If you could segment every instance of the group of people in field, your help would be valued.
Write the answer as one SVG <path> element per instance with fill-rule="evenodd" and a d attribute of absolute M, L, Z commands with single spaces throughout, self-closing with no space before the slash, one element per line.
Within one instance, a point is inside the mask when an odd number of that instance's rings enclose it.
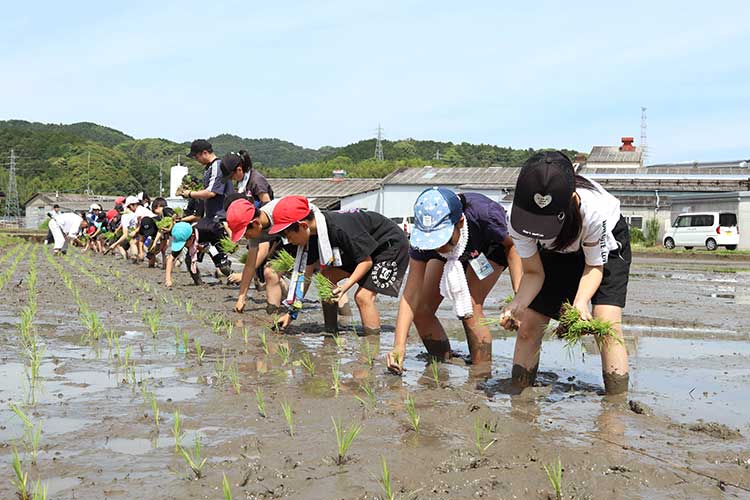
<path fill-rule="evenodd" d="M 382 329 L 376 296 L 400 297 L 392 349 L 385 355 L 388 369 L 399 374 L 403 369 L 408 334 L 413 324 L 429 356 L 445 361 L 455 355 L 448 336 L 436 313 L 445 298 L 465 330 L 471 363 L 480 367 L 492 364 L 492 341 L 484 304 L 504 270 L 508 270 L 514 294 L 498 314 L 505 329 L 517 330 L 511 382 L 520 388 L 535 384 L 542 338 L 549 320 L 559 317 L 562 305 L 569 302 L 584 320 L 598 318 L 614 324 L 615 336 L 604 341 L 601 351 L 604 386 L 609 395 L 628 390 L 628 359 L 620 324 L 626 298 L 631 254 L 628 227 L 620 212 L 619 201 L 595 182 L 577 174 L 569 158 L 561 152 L 539 152 L 528 159 L 520 169 L 510 214 L 497 202 L 480 193 L 457 193 L 442 187 L 424 189 L 414 204 L 414 227 L 409 239 L 397 224 L 379 213 L 364 210 L 336 211 L 321 210 L 303 196 L 275 197 L 269 181 L 254 168 L 248 151 L 217 156 L 207 140 L 195 140 L 188 155 L 204 166 L 203 179 L 188 178 L 176 193 L 189 202 L 183 211 L 168 207 L 165 198 L 150 200 L 144 194 L 120 197 L 108 212 L 95 203 L 88 214 L 52 214 L 49 226 L 56 252 L 64 252 L 68 239 L 82 240 L 85 249 L 108 253 L 114 251 L 137 262 L 147 260 L 152 268 L 160 254 L 165 273 L 165 286 L 172 287 L 174 270 L 183 262 L 196 285 L 202 282 L 198 264 L 208 254 L 219 272 L 240 285 L 234 311 L 243 313 L 252 282 L 264 284 L 267 314 L 274 316 L 276 327 L 283 331 L 296 319 L 314 274 L 321 273 L 332 285 L 322 309 L 327 327 L 337 331 L 337 316 L 352 314 L 348 298 L 350 290 L 361 320 L 360 336 L 379 335 Z M 235 244 L 246 240 L 247 256 L 241 273 L 231 273 L 231 262 L 223 242 Z M 281 271 L 269 264 L 282 250 L 294 257 L 293 269 Z"/>

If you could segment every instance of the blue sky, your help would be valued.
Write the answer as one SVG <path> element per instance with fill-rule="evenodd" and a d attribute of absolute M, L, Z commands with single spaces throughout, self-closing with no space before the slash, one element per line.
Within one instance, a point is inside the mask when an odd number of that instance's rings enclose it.
<path fill-rule="evenodd" d="M 649 163 L 700 160 L 726 160 L 750 157 L 750 2 L 526 2 L 368 2 L 141 2 L 29 2 L 6 5 L 0 41 L 0 118 L 62 123 L 92 121 L 116 128 L 136 137 L 163 137 L 180 141 L 227 132 L 246 137 L 279 137 L 305 146 L 342 145 L 372 136 L 380 121 L 388 139 L 412 138 L 488 143 L 516 147 L 569 147 L 588 151 L 592 145 L 617 144 L 621 135 L 640 136 L 640 106 L 648 106 Z"/>

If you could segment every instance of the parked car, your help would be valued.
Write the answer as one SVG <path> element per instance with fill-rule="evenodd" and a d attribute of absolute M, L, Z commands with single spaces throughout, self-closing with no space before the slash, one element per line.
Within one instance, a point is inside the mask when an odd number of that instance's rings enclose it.
<path fill-rule="evenodd" d="M 716 250 L 720 245 L 729 250 L 735 250 L 739 242 L 739 233 L 737 223 L 737 217 L 736 213 L 720 212 L 702 212 L 698 213 L 682 213 L 674 221 L 671 228 L 667 229 L 663 239 L 664 248 L 672 249 L 679 246 L 691 249 L 697 246 L 705 246 L 707 250 Z"/>
<path fill-rule="evenodd" d="M 404 216 L 402 217 L 391 217 L 390 219 L 394 222 L 401 227 L 409 238 L 413 229 L 414 221 L 414 216 Z"/>

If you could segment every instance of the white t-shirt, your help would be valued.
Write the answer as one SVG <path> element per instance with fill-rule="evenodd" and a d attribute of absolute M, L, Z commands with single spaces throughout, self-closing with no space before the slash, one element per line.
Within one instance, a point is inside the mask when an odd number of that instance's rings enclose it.
<path fill-rule="evenodd" d="M 136 214 L 128 210 L 121 215 L 121 226 L 123 234 L 128 235 L 130 230 L 134 229 L 137 224 L 137 218 Z"/>
<path fill-rule="evenodd" d="M 142 205 L 140 205 L 136 208 L 135 215 L 138 221 L 144 217 L 156 217 L 156 215 L 148 208 Z"/>
<path fill-rule="evenodd" d="M 57 215 L 54 220 L 56 221 L 62 232 L 66 234 L 70 237 L 75 237 L 78 233 L 83 219 L 75 213 L 71 212 L 63 213 Z"/>
<path fill-rule="evenodd" d="M 612 232 L 621 217 L 619 200 L 610 194 L 596 182 L 589 179 L 596 189 L 592 190 L 580 188 L 575 191 L 580 196 L 580 210 L 582 217 L 582 228 L 579 238 L 566 248 L 558 251 L 560 253 L 568 253 L 575 252 L 582 248 L 586 264 L 593 266 L 605 265 L 610 251 L 618 249 L 619 245 L 615 239 Z M 521 258 L 528 258 L 537 253 L 537 243 L 547 249 L 552 247 L 555 239 L 539 240 L 522 235 L 514 230 L 511 223 L 509 227 L 509 232 L 514 242 L 516 250 Z"/>

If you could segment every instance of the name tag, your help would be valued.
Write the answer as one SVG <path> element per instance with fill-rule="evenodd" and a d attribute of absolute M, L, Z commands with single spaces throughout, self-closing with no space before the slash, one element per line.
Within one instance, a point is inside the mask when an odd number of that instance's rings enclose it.
<path fill-rule="evenodd" d="M 469 263 L 474 271 L 474 272 L 479 279 L 482 280 L 489 276 L 494 271 L 489 261 L 483 253 L 480 253 L 477 257 L 469 261 Z"/>
<path fill-rule="evenodd" d="M 333 258 L 333 262 L 332 267 L 341 267 L 343 263 L 342 262 L 341 253 L 339 248 L 337 247 L 333 247 L 332 250 Z"/>

